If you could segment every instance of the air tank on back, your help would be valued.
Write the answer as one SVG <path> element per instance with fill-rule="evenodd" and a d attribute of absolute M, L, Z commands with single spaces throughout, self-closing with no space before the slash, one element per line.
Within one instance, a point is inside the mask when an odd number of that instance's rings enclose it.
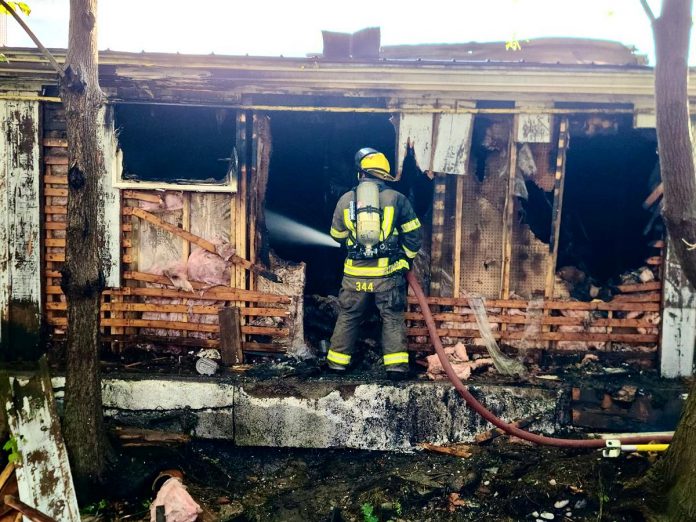
<path fill-rule="evenodd" d="M 367 180 L 363 180 L 358 185 L 356 191 L 357 226 L 356 231 L 357 241 L 365 247 L 365 256 L 372 256 L 377 254 L 375 246 L 380 242 L 381 218 L 379 200 L 379 187 L 377 183 Z"/>

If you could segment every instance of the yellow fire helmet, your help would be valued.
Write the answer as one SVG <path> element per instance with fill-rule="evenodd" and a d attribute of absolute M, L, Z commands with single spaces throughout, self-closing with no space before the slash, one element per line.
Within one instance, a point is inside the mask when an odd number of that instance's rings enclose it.
<path fill-rule="evenodd" d="M 355 164 L 358 171 L 358 175 L 363 174 L 370 175 L 388 181 L 395 181 L 396 179 L 390 172 L 390 165 L 385 155 L 372 148 L 362 148 L 355 154 Z"/>

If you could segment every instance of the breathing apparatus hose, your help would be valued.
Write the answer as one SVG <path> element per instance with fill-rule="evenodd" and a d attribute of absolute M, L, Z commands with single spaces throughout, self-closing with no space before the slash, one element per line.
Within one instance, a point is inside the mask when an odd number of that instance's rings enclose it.
<path fill-rule="evenodd" d="M 437 329 L 424 293 L 413 272 L 409 271 L 405 276 L 415 295 L 421 308 L 431 341 L 448 378 L 460 395 L 473 410 L 487 421 L 511 435 L 537 444 L 568 448 L 578 448 L 597 449 L 606 447 L 606 439 L 567 439 L 543 436 L 520 429 L 500 419 L 478 401 L 469 391 L 455 373 L 446 355 L 441 341 L 437 333 Z M 670 442 L 673 435 L 661 435 L 657 436 L 632 436 L 619 439 L 622 444 L 646 444 L 650 442 Z"/>

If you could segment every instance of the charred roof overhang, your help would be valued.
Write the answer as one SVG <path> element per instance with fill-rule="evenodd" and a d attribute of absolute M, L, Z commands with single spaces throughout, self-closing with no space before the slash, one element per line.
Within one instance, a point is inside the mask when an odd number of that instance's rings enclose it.
<path fill-rule="evenodd" d="M 570 101 L 632 103 L 650 103 L 654 95 L 653 68 L 643 66 L 536 64 L 520 62 L 476 62 L 433 60 L 409 60 L 329 61 L 317 58 L 249 57 L 152 53 L 130 53 L 105 51 L 100 54 L 100 81 L 110 100 L 220 105 L 240 105 L 244 95 L 316 95 L 349 98 L 370 98 L 390 100 L 391 107 L 398 109 L 403 100 L 434 109 L 454 104 L 457 100 L 500 99 L 524 101 Z M 56 84 L 56 74 L 36 50 L 10 48 L 3 51 L 10 62 L 0 63 L 0 91 L 41 93 L 41 86 Z M 692 71 L 689 94 L 696 99 L 696 71 Z M 53 50 L 59 61 L 64 60 L 64 51 Z"/>

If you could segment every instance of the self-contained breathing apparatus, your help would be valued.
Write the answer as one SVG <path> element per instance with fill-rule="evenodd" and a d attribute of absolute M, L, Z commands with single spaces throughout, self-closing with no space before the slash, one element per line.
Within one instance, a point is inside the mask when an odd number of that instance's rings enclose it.
<path fill-rule="evenodd" d="M 372 259 L 380 257 L 389 257 L 399 253 L 398 243 L 391 230 L 383 230 L 383 211 L 380 207 L 379 192 L 379 184 L 375 181 L 367 179 L 360 179 L 358 186 L 353 190 L 354 198 L 349 204 L 349 218 L 353 224 L 355 232 L 355 243 L 348 246 L 348 258 L 353 259 Z M 355 161 L 359 174 L 366 174 L 390 181 L 395 179 L 390 173 L 389 163 L 384 155 L 371 148 L 363 148 L 356 154 Z"/>

